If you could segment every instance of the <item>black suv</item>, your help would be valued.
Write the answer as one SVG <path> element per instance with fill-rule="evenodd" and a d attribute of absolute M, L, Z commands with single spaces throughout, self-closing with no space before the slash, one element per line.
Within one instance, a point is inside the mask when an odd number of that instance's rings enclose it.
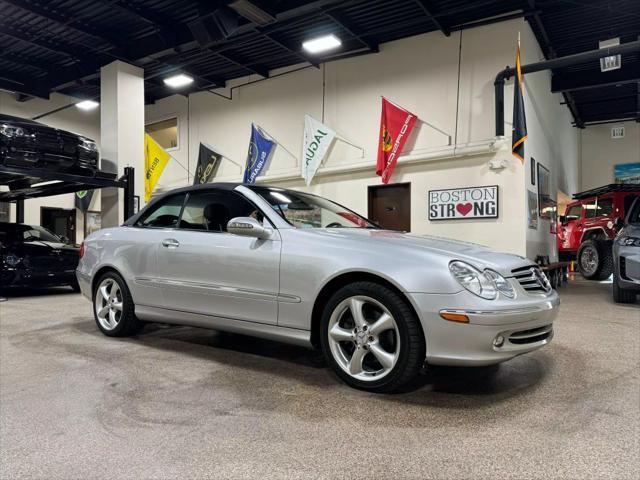
<path fill-rule="evenodd" d="M 54 171 L 79 174 L 89 176 L 94 176 L 98 168 L 98 162 L 99 156 L 96 144 L 93 140 L 74 133 L 58 129 L 30 120 L 8 115 L 0 114 L 0 165 L 18 167 L 41 168 Z"/>

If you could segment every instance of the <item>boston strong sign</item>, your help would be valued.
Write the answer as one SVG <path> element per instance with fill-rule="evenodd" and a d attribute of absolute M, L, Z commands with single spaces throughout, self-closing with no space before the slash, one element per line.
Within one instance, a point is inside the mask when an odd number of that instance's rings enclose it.
<path fill-rule="evenodd" d="M 441 190 L 432 190 L 428 192 L 428 204 L 429 220 L 450 220 L 484 218 L 498 218 L 498 186 L 483 186 L 481 187 L 472 187 Z"/>

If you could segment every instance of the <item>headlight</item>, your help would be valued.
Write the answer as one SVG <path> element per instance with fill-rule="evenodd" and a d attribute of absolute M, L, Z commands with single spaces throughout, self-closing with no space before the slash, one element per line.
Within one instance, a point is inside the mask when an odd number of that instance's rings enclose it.
<path fill-rule="evenodd" d="M 619 246 L 633 246 L 640 247 L 640 238 L 636 237 L 626 236 L 622 236 L 616 240 Z"/>
<path fill-rule="evenodd" d="M 492 279 L 498 291 L 502 294 L 509 298 L 515 298 L 515 291 L 511 285 L 503 276 L 496 272 L 492 270 L 485 270 L 484 275 Z"/>
<path fill-rule="evenodd" d="M 5 256 L 5 262 L 10 266 L 15 266 L 19 263 L 20 259 L 16 256 L 12 254 L 10 254 Z"/>
<path fill-rule="evenodd" d="M 93 140 L 81 137 L 80 140 L 80 147 L 88 151 L 93 152 L 97 151 L 97 146 L 95 142 Z"/>
<path fill-rule="evenodd" d="M 6 124 L 2 124 L 0 127 L 0 133 L 6 137 L 10 138 L 15 137 L 20 137 L 25 135 L 25 131 L 23 128 Z"/>
<path fill-rule="evenodd" d="M 472 293 L 484 299 L 493 300 L 497 298 L 498 292 L 497 288 L 493 279 L 481 272 L 476 268 L 464 262 L 458 261 L 452 261 L 449 265 L 450 272 L 457 281 L 466 289 Z"/>

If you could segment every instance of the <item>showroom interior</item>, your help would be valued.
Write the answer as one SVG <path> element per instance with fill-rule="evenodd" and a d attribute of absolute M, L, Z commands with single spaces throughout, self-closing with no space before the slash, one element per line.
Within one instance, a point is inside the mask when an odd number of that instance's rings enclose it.
<path fill-rule="evenodd" d="M 637 478 L 640 473 L 640 63 L 640 9 L 636 0 L 0 0 L 0 373 L 0 478 Z M 332 342 L 332 328 L 344 327 L 339 299 L 350 287 L 357 298 L 397 320 L 387 337 L 353 315 L 351 339 Z M 214 189 L 250 205 L 240 214 L 218 202 L 197 208 L 196 200 Z M 161 224 L 159 212 L 177 198 L 175 223 Z M 522 326 L 506 335 L 495 326 L 519 315 Z M 178 259 L 189 266 L 192 278 L 170 277 Z M 489 334 L 488 353 L 475 357 L 476 342 Z M 205 311 L 217 299 L 227 299 L 222 314 Z M 356 376 L 350 365 L 361 350 L 364 370 Z M 397 352 L 388 367 L 375 349 Z M 220 235 L 194 231 L 211 228 L 214 207 Z M 240 259 L 234 238 L 250 246 Z M 221 251 L 208 258 L 209 238 Z M 455 304 L 446 295 L 477 300 Z M 271 287 L 258 288 L 263 278 L 273 278 Z M 407 364 L 416 372 L 398 379 Z"/>

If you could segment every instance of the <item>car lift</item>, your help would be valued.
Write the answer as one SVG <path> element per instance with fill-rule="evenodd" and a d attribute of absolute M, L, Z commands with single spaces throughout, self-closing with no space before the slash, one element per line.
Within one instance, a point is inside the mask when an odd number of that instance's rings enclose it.
<path fill-rule="evenodd" d="M 125 197 L 124 214 L 124 221 L 134 214 L 134 167 L 125 167 L 123 176 L 118 179 L 116 174 L 97 172 L 93 177 L 82 175 L 59 172 L 43 169 L 38 169 L 0 165 L 0 178 L 3 182 L 8 181 L 12 182 L 11 191 L 0 191 L 0 202 L 16 202 L 16 223 L 24 223 L 24 199 L 50 196 L 102 188 L 123 188 Z M 17 188 L 12 187 L 18 184 Z"/>

